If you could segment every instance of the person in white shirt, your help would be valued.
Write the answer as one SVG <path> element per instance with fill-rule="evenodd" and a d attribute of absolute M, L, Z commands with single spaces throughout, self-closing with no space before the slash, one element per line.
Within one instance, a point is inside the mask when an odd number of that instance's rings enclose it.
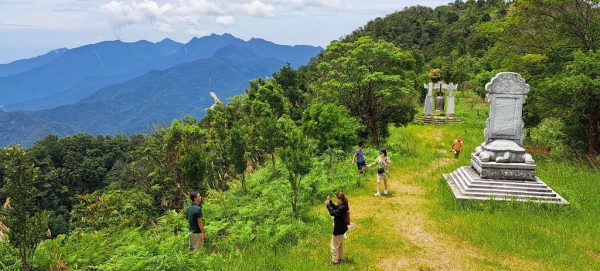
<path fill-rule="evenodd" d="M 383 147 L 380 151 L 380 156 L 378 156 L 374 163 L 370 164 L 369 167 L 375 164 L 379 165 L 378 166 L 377 185 L 377 192 L 373 195 L 375 196 L 379 196 L 381 195 L 380 190 L 380 184 L 383 179 L 384 185 L 384 189 L 383 194 L 386 195 L 388 194 L 388 188 L 387 181 L 389 174 L 389 169 L 391 165 L 391 159 L 387 156 L 387 152 Z"/>

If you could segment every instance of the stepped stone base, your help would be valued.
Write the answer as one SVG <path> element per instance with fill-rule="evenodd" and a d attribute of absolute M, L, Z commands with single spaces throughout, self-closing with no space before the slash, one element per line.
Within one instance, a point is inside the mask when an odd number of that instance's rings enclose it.
<path fill-rule="evenodd" d="M 512 180 L 492 179 L 482 178 L 472 167 L 464 166 L 449 174 L 443 174 L 453 192 L 456 199 L 463 200 L 505 200 L 530 201 L 546 203 L 569 204 L 568 202 L 537 177 L 533 180 Z"/>
<path fill-rule="evenodd" d="M 447 116 L 433 115 L 429 115 L 425 116 L 421 115 L 419 116 L 415 116 L 414 123 L 424 124 L 443 125 L 457 123 L 462 123 L 464 120 L 461 118 L 453 116 L 445 115 Z"/>
<path fill-rule="evenodd" d="M 489 179 L 498 179 L 519 180 L 523 180 L 536 181 L 536 176 L 535 171 L 536 167 L 535 164 L 515 163 L 506 163 L 486 162 L 482 162 L 478 156 L 475 156 L 472 152 L 471 157 L 471 164 L 472 166 L 482 178 Z"/>

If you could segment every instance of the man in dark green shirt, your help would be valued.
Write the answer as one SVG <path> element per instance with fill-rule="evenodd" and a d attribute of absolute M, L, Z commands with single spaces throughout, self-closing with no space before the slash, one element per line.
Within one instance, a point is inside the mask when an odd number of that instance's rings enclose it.
<path fill-rule="evenodd" d="M 188 209 L 187 217 L 189 225 L 190 236 L 189 245 L 189 250 L 194 250 L 198 248 L 202 248 L 206 237 L 205 233 L 202 209 L 200 205 L 202 200 L 202 196 L 197 192 L 190 193 L 190 198 L 192 201 L 192 205 Z"/>

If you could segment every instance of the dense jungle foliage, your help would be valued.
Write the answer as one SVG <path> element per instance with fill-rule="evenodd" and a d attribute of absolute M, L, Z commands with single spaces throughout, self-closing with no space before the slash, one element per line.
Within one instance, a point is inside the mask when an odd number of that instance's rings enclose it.
<path fill-rule="evenodd" d="M 432 8 L 420 6 L 411 7 L 374 20 L 339 41 L 334 41 L 307 65 L 297 70 L 284 66 L 270 78 L 260 78 L 250 82 L 245 94 L 233 98 L 226 104 L 216 103 L 200 121 L 188 116 L 146 135 L 122 136 L 93 136 L 82 134 L 65 137 L 47 136 L 28 149 L 15 146 L 0 150 L 0 203 L 5 204 L 0 221 L 12 230 L 5 235 L 10 242 L 0 244 L 0 269 L 53 270 L 176 270 L 220 269 L 222 264 L 255 249 L 259 251 L 294 245 L 303 237 L 314 233 L 313 224 L 326 218 L 312 216 L 308 210 L 332 192 L 361 186 L 365 179 L 355 174 L 354 166 L 347 161 L 351 149 L 362 139 L 375 148 L 385 145 L 392 126 L 406 126 L 418 112 L 424 95 L 423 83 L 432 79 L 431 69 L 440 69 L 439 80 L 459 83 L 459 89 L 476 92 L 482 99 L 485 95 L 484 84 L 499 71 L 520 72 L 532 88 L 525 109 L 526 124 L 530 130 L 529 144 L 551 147 L 557 155 L 585 156 L 590 163 L 598 163 L 600 108 L 600 2 L 595 0 L 524 0 L 520 1 L 468 0 Z M 195 189 L 205 196 L 208 243 L 200 258 L 191 258 L 186 249 L 187 229 L 182 214 L 189 203 L 187 194 Z"/>

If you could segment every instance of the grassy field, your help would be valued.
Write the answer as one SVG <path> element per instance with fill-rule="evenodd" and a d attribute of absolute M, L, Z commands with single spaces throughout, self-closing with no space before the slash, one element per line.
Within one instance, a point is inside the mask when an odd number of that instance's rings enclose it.
<path fill-rule="evenodd" d="M 330 255 L 328 249 L 331 227 L 330 220 L 315 224 L 314 235 L 301 240 L 297 246 L 267 252 L 271 255 L 247 253 L 235 264 L 235 269 L 246 270 L 264 269 L 273 270 L 600 270 L 600 170 L 589 167 L 584 161 L 570 161 L 549 156 L 534 155 L 538 166 L 538 176 L 570 202 L 570 206 L 562 206 L 527 203 L 497 202 L 456 202 L 442 175 L 462 166 L 470 164 L 469 152 L 482 142 L 488 104 L 473 95 L 461 93 L 458 98 L 457 114 L 466 118 L 464 123 L 450 126 L 435 126 L 413 125 L 393 129 L 387 145 L 394 163 L 390 181 L 392 194 L 387 197 L 374 197 L 375 185 L 375 172 L 370 172 L 366 186 L 349 192 L 352 219 L 356 226 L 351 230 L 345 244 L 348 261 L 340 265 L 328 265 Z M 451 159 L 450 144 L 457 135 L 462 135 L 465 141 L 465 153 L 457 160 Z M 324 206 L 315 206 L 311 213 L 316 217 L 328 217 Z M 372 149 L 367 153 L 370 158 L 375 158 L 376 151 Z"/>
<path fill-rule="evenodd" d="M 99 233 L 83 235 L 88 241 L 72 237 L 74 241 L 63 243 L 58 239 L 46 244 L 39 253 L 42 257 L 65 259 L 77 270 L 75 263 L 82 262 L 80 266 L 90 266 L 94 259 L 76 259 L 79 254 L 88 256 L 103 252 L 93 248 L 111 249 L 117 264 L 104 266 L 103 270 L 144 270 L 128 263 L 139 263 L 145 259 L 162 259 L 164 270 L 199 270 L 210 266 L 210 270 L 600 270 L 600 170 L 590 167 L 583 161 L 551 156 L 533 155 L 537 162 L 537 175 L 570 202 L 570 206 L 563 206 L 505 202 L 456 202 L 442 175 L 470 163 L 469 153 L 483 141 L 483 130 L 487 113 L 487 103 L 472 94 L 459 92 L 457 96 L 457 115 L 466 118 L 464 123 L 447 126 L 410 125 L 391 129 L 391 136 L 385 145 L 393 161 L 390 179 L 390 196 L 375 197 L 376 173 L 373 167 L 362 180 L 351 174 L 355 168 L 349 157 L 334 166 L 330 174 L 332 180 L 321 185 L 306 203 L 310 211 L 304 221 L 290 224 L 292 228 L 280 229 L 285 233 L 291 230 L 302 234 L 300 238 L 283 239 L 275 248 L 262 242 L 278 237 L 260 238 L 252 237 L 252 226 L 241 224 L 251 234 L 230 233 L 248 240 L 245 245 L 223 251 L 210 244 L 207 250 L 189 254 L 185 248 L 186 236 L 182 234 L 151 234 L 133 229 L 107 240 Z M 353 225 L 345 242 L 346 261 L 338 265 L 331 265 L 329 247 L 332 228 L 332 221 L 323 204 L 308 204 L 325 200 L 323 191 L 332 191 L 344 186 L 349 199 Z M 258 208 L 261 213 L 277 213 L 288 206 L 268 206 L 269 200 L 242 199 L 246 205 L 240 212 L 244 214 Z M 257 194 L 274 198 L 285 195 L 287 183 L 283 180 L 269 183 L 269 190 Z M 459 159 L 453 159 L 449 148 L 456 135 L 463 135 L 466 149 Z M 365 151 L 370 162 L 376 157 L 378 148 L 373 146 Z M 265 180 L 256 173 L 248 179 L 249 189 L 258 184 L 254 180 Z M 46 251 L 51 248 L 61 248 L 69 255 Z M 218 209 L 207 208 L 207 213 L 212 211 L 217 218 Z M 182 223 L 176 213 L 168 217 Z M 153 231 L 170 230 L 167 225 Z M 227 205 L 238 205 L 236 201 L 228 201 Z M 315 172 L 316 178 L 324 174 Z M 50 263 L 51 258 L 40 261 Z"/>

